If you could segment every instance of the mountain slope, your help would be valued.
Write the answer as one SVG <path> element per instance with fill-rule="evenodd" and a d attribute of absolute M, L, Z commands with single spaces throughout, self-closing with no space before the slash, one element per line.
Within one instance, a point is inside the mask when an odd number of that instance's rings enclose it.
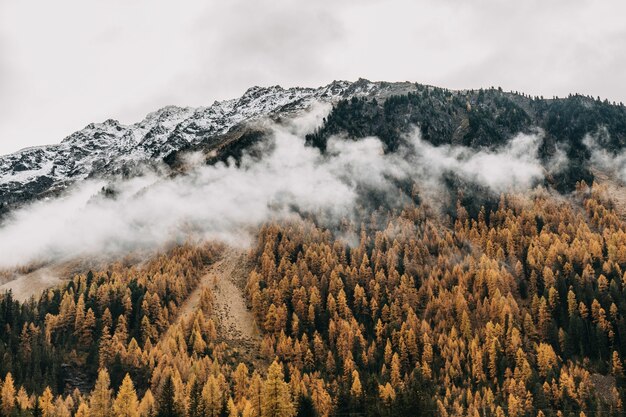
<path fill-rule="evenodd" d="M 391 83 L 361 80 L 352 83 L 341 81 L 317 88 L 252 87 L 240 98 L 215 103 L 209 107 L 193 108 L 166 107 L 148 115 L 143 121 L 130 125 L 123 125 L 113 119 L 90 125 L 64 139 L 60 144 L 30 148 L 0 157 L 0 213 L 11 206 L 60 191 L 74 182 L 91 177 L 105 177 L 113 174 L 132 175 L 148 164 L 172 163 L 180 151 L 195 150 L 210 150 L 225 142 L 240 150 L 255 140 L 244 134 L 250 122 L 266 117 L 279 118 L 302 111 L 315 102 L 327 102 L 336 105 L 320 130 L 306 137 L 310 143 L 323 149 L 329 136 L 340 133 L 356 138 L 372 135 L 379 136 L 392 151 L 402 137 L 415 126 L 419 126 L 425 139 L 434 144 L 459 144 L 477 148 L 498 146 L 515 134 L 539 127 L 547 133 L 541 156 L 547 161 L 561 145 L 572 162 L 570 169 L 555 180 L 557 188 L 570 191 L 577 180 L 584 179 L 588 182 L 594 177 L 584 164 L 590 154 L 582 143 L 584 135 L 595 132 L 604 137 L 603 146 L 613 152 L 626 146 L 626 110 L 622 104 L 616 105 L 582 96 L 548 100 L 494 89 L 485 90 L 455 91 L 410 83 Z"/>
<path fill-rule="evenodd" d="M 129 127 L 110 121 L 78 132 L 59 145 L 27 150 L 4 158 L 14 192 L 2 195 L 16 204 L 45 195 L 83 178 L 132 176 L 146 164 L 159 166 L 163 175 L 139 177 L 102 194 L 99 183 L 75 206 L 54 203 L 71 200 L 72 194 L 18 211 L 0 228 L 0 260 L 10 267 L 23 252 L 36 248 L 15 271 L 27 274 L 6 288 L 20 288 L 19 301 L 10 292 L 0 295 L 0 416 L 126 416 L 125 409 L 143 417 L 262 416 L 484 416 L 541 417 L 622 416 L 626 392 L 626 226 L 623 195 L 626 125 L 624 107 L 580 96 L 551 101 L 495 90 L 451 91 L 408 83 L 388 84 L 362 80 L 314 89 L 254 88 L 234 102 L 215 103 L 209 110 L 166 108 Z M 285 119 L 317 101 L 334 103 L 331 113 L 306 138 Z M 53 274 L 60 284 L 40 292 L 32 280 L 43 286 Z M 27 186 L 37 180 L 53 185 L 34 191 Z M 185 169 L 190 150 L 200 159 Z M 64 257 L 83 261 L 58 268 Z M 274 123 L 255 123 L 268 116 Z M 230 157 L 236 163 L 217 164 Z"/>
<path fill-rule="evenodd" d="M 380 83 L 363 82 L 359 83 L 335 82 L 327 86 L 315 89 L 309 88 L 253 87 L 246 91 L 242 97 L 215 103 L 208 107 L 192 108 L 166 107 L 150 114 L 143 121 L 130 125 L 124 125 L 114 120 L 108 120 L 102 123 L 93 123 L 64 139 L 60 144 L 29 148 L 0 157 L 0 206 L 21 202 L 61 190 L 72 183 L 90 177 L 96 177 L 119 173 L 130 174 L 142 164 L 160 162 L 171 153 L 202 142 L 210 145 L 213 139 L 244 123 L 268 116 L 289 114 L 306 108 L 314 102 L 334 102 L 341 98 L 371 94 L 380 95 L 395 90 Z"/>

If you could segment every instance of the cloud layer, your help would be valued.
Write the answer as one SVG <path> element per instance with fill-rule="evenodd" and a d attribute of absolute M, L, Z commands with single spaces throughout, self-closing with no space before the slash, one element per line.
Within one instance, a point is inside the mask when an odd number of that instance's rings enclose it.
<path fill-rule="evenodd" d="M 608 132 L 601 129 L 596 135 L 586 135 L 583 142 L 591 152 L 591 161 L 592 165 L 608 174 L 616 176 L 621 181 L 626 183 L 626 150 L 616 153 L 609 152 L 606 148 L 599 145 L 602 140 L 608 140 Z"/>
<path fill-rule="evenodd" d="M 537 151 L 542 139 L 540 135 L 518 135 L 497 151 L 475 151 L 464 147 L 446 146 L 436 147 L 421 139 L 418 129 L 408 137 L 398 152 L 385 154 L 380 139 L 370 137 L 355 141 L 334 137 L 329 140 L 326 154 L 305 145 L 304 134 L 317 124 L 328 108 L 321 107 L 286 125 L 267 124 L 272 133 L 259 146 L 262 157 L 244 156 L 238 165 L 232 162 L 209 166 L 199 163 L 198 155 L 188 155 L 189 168 L 187 174 L 171 177 L 149 172 L 140 177 L 111 184 L 100 181 L 88 181 L 77 186 L 61 198 L 37 202 L 13 213 L 0 227 L 0 267 L 9 267 L 34 261 L 59 260 L 84 256 L 120 256 L 132 250 L 152 250 L 174 241 L 182 241 L 190 238 L 221 239 L 233 243 L 245 244 L 255 226 L 272 219 L 283 219 L 303 213 L 313 214 L 322 222 L 333 225 L 343 218 L 353 218 L 363 211 L 362 203 L 377 194 L 389 206 L 401 206 L 410 200 L 397 186 L 398 182 L 414 181 L 425 194 L 440 189 L 443 176 L 451 172 L 468 181 L 478 183 L 496 192 L 527 189 L 543 178 L 543 168 L 537 157 Z"/>

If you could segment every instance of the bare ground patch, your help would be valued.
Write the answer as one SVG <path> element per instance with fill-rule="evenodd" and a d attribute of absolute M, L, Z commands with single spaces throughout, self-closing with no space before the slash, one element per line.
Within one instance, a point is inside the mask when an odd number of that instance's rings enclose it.
<path fill-rule="evenodd" d="M 220 259 L 208 267 L 206 273 L 202 276 L 198 285 L 188 298 L 179 311 L 178 320 L 187 320 L 199 307 L 200 297 L 204 288 L 210 288 L 214 296 L 213 313 L 213 318 L 216 324 L 218 341 L 227 357 L 234 361 L 243 361 L 258 367 L 263 362 L 263 358 L 259 354 L 261 338 L 252 313 L 247 307 L 244 292 L 244 288 L 251 266 L 247 253 L 243 250 L 227 248 Z"/>

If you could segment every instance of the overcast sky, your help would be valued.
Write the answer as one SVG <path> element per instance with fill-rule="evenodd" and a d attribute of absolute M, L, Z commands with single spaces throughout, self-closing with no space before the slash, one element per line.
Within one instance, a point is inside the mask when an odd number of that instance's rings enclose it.
<path fill-rule="evenodd" d="M 376 80 L 399 81 L 407 80 L 458 89 L 494 86 L 548 96 L 578 92 L 626 102 L 626 2 L 622 0 L 380 0 L 311 0 L 188 1 L 128 0 L 0 0 L 0 155 L 28 146 L 55 143 L 91 122 L 114 118 L 128 124 L 141 120 L 145 114 L 165 105 L 198 106 L 241 95 L 251 85 L 320 86 L 337 79 L 355 80 L 360 77 Z"/>

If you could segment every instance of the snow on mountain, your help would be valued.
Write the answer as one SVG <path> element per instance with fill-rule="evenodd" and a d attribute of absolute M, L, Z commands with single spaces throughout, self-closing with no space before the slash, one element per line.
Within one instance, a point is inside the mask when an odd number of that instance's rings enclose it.
<path fill-rule="evenodd" d="M 215 102 L 210 107 L 188 108 L 169 106 L 149 114 L 140 122 L 130 125 L 124 125 L 115 120 L 107 120 L 102 123 L 93 123 L 67 137 L 59 144 L 28 148 L 0 157 L 0 206 L 23 201 L 61 189 L 74 182 L 90 177 L 103 176 L 150 161 L 159 161 L 172 152 L 225 133 L 234 127 L 273 114 L 295 112 L 306 108 L 316 101 L 334 102 L 339 99 L 359 95 L 383 94 L 397 89 L 400 84 L 376 83 L 363 80 L 352 83 L 343 81 L 337 81 L 321 88 L 293 88 L 285 89 L 279 86 L 250 88 L 240 98 Z M 406 88 L 412 85 L 405 83 L 400 85 Z"/>

